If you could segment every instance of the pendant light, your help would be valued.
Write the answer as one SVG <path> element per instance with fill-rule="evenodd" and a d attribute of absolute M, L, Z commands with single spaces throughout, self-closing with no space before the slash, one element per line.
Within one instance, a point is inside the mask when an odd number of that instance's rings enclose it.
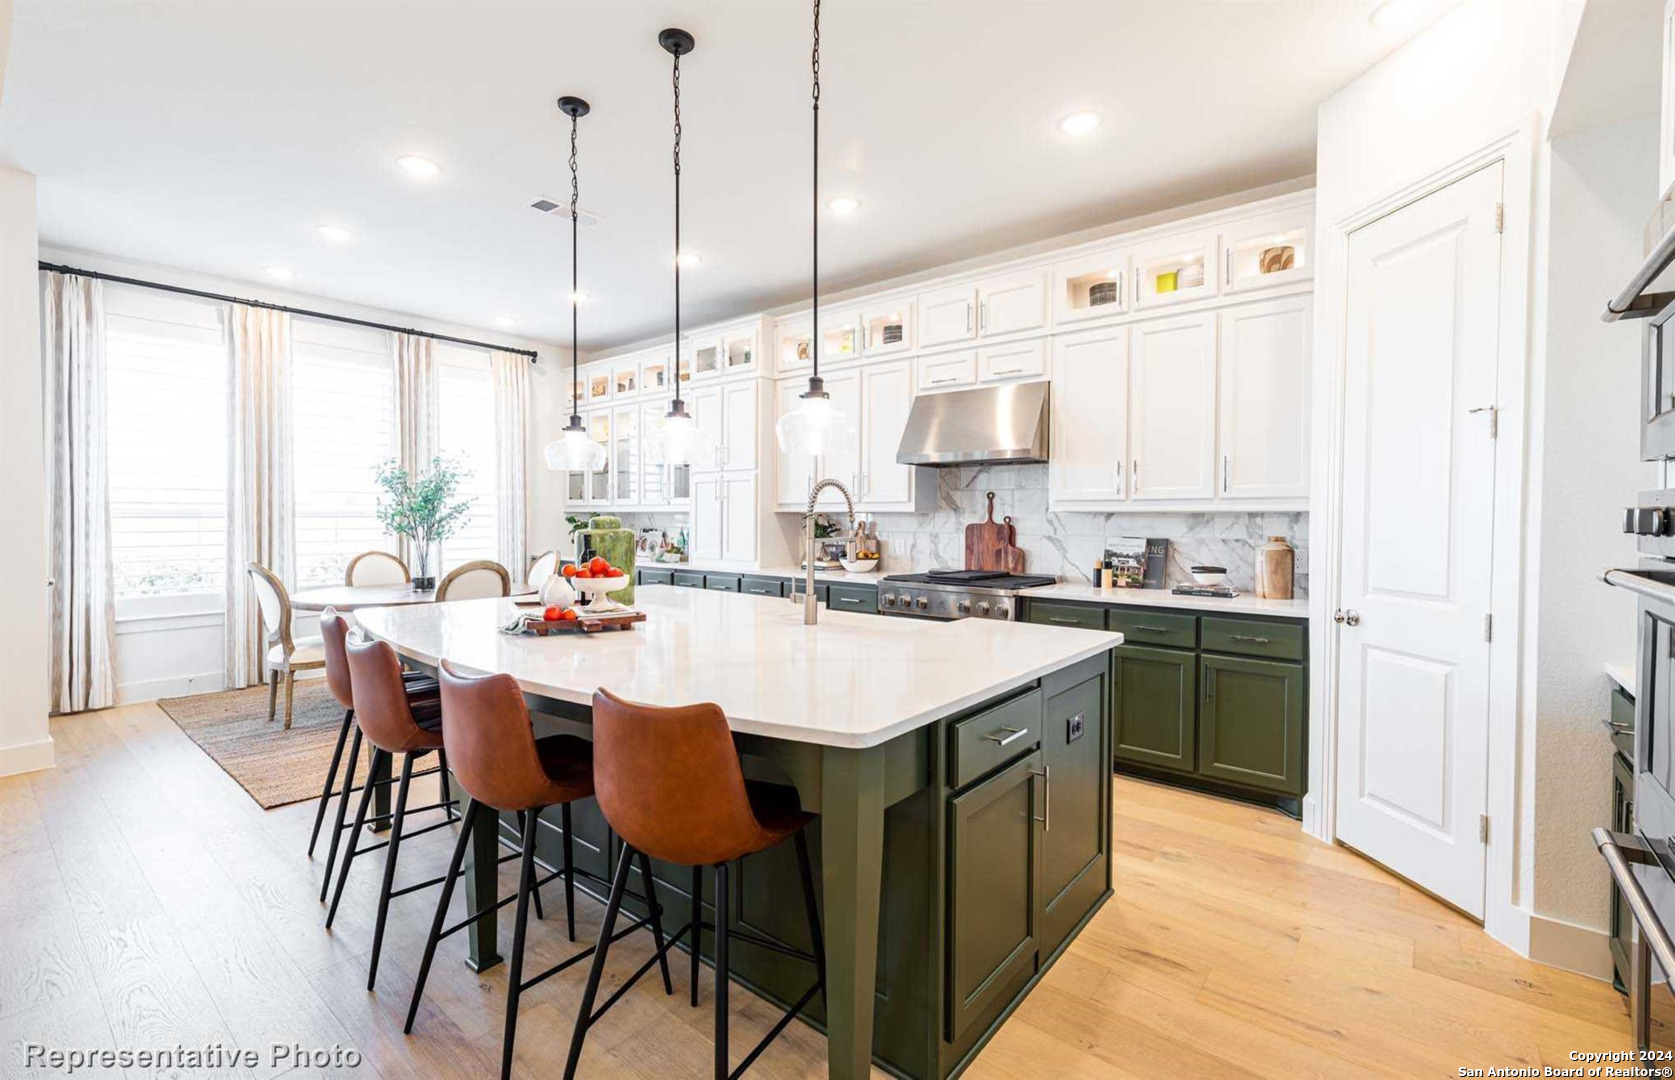
<path fill-rule="evenodd" d="M 695 41 L 691 34 L 682 29 L 670 28 L 659 32 L 658 42 L 673 58 L 672 80 L 674 115 L 673 133 L 674 215 L 674 376 L 672 384 L 673 397 L 664 421 L 662 436 L 664 460 L 671 465 L 691 464 L 695 457 L 700 435 L 697 425 L 681 397 L 681 360 L 680 285 L 681 263 L 680 231 L 681 127 L 680 98 L 680 58 L 694 49 Z"/>
<path fill-rule="evenodd" d="M 813 367 L 806 392 L 800 396 L 800 406 L 778 419 L 775 430 L 780 448 L 785 452 L 803 455 L 826 454 L 846 438 L 853 438 L 853 424 L 848 416 L 834 407 L 819 374 L 822 336 L 820 332 L 818 299 L 819 279 L 818 244 L 820 203 L 819 198 L 819 140 L 818 127 L 820 104 L 820 0 L 813 0 L 812 94 L 813 140 L 813 210 L 811 348 Z"/>
<path fill-rule="evenodd" d="M 572 287 L 570 297 L 572 316 L 572 355 L 573 411 L 559 438 L 545 445 L 542 453 L 550 470 L 595 473 L 604 467 L 607 448 L 590 437 L 579 413 L 580 402 L 578 333 L 577 326 L 579 302 L 578 269 L 579 191 L 577 149 L 577 121 L 591 110 L 589 104 L 579 97 L 566 96 L 558 99 L 558 106 L 571 120 L 569 167 L 572 175 L 571 202 L 572 246 Z"/>

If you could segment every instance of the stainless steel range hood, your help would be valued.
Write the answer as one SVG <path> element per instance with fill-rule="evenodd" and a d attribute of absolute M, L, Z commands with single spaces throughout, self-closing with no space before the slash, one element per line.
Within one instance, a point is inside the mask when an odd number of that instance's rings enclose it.
<path fill-rule="evenodd" d="M 970 464 L 1046 462 L 1048 455 L 1048 382 L 1040 381 L 919 395 L 913 403 L 897 456 L 898 463 L 933 466 L 954 466 Z"/>

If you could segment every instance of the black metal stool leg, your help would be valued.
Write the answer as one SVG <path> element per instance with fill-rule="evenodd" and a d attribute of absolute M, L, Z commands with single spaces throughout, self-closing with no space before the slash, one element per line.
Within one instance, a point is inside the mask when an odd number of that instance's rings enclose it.
<path fill-rule="evenodd" d="M 448 765 L 445 749 L 437 748 L 439 770 L 438 774 L 440 791 L 440 802 L 444 804 L 444 811 L 449 820 L 459 820 L 461 815 L 453 803 Z"/>
<path fill-rule="evenodd" d="M 566 933 L 569 941 L 575 942 L 575 905 L 572 810 L 569 802 L 561 805 L 562 845 L 562 852 L 566 909 Z"/>
<path fill-rule="evenodd" d="M 473 800 L 468 802 L 463 815 L 462 825 L 444 882 L 420 967 L 418 971 L 404 1028 L 404 1033 L 411 1034 L 428 975 L 442 932 L 451 898 L 463 864 L 464 857 L 472 839 L 471 834 L 480 805 Z"/>
<path fill-rule="evenodd" d="M 370 781 L 363 789 L 362 797 L 358 805 L 354 826 L 350 834 L 350 841 L 340 868 L 338 879 L 326 920 L 326 928 L 331 927 L 344 891 L 346 881 L 353 862 L 375 788 Z M 371 757 L 371 771 L 376 773 L 385 755 L 384 751 L 375 748 Z"/>
<path fill-rule="evenodd" d="M 690 947 L 690 1006 L 696 1008 L 699 1003 L 699 982 L 701 965 L 702 919 L 702 866 L 693 866 L 691 886 Z"/>
<path fill-rule="evenodd" d="M 509 1080 L 513 1059 L 519 1002 L 522 989 L 522 973 L 530 899 L 534 874 L 535 842 L 539 809 L 532 809 L 526 814 L 520 813 L 520 820 L 524 822 L 517 905 L 514 926 L 514 937 L 508 973 L 507 999 L 503 1041 L 501 1080 Z"/>
<path fill-rule="evenodd" d="M 353 721 L 353 709 L 347 709 L 344 714 L 316 812 L 307 853 L 310 858 L 314 853 L 318 837 L 335 784 L 342 755 Z"/>
<path fill-rule="evenodd" d="M 405 752 L 394 812 L 393 823 L 386 852 L 384 871 L 379 897 L 373 942 L 370 955 L 367 988 L 369 992 L 374 989 L 388 911 L 402 837 L 415 755 Z"/>
<path fill-rule="evenodd" d="M 825 1000 L 826 973 L 823 935 L 818 907 L 817 894 L 815 889 L 805 827 L 794 834 L 794 841 L 811 937 L 811 951 L 813 955 L 823 1004 Z"/>
<path fill-rule="evenodd" d="M 728 926 L 729 898 L 729 867 L 725 862 L 715 865 L 715 988 L 714 1047 L 716 1080 L 728 1080 L 730 1074 L 728 1036 L 729 931 Z"/>
<path fill-rule="evenodd" d="M 325 903 L 329 891 L 341 837 L 343 833 L 348 804 L 352 790 L 362 742 L 362 733 L 356 724 L 353 736 L 347 769 L 336 811 L 335 820 L 319 897 L 320 902 Z"/>
<path fill-rule="evenodd" d="M 666 995 L 672 995 L 673 991 L 666 951 L 664 947 L 664 935 L 661 919 L 661 908 L 656 898 L 655 883 L 648 856 L 642 852 L 638 854 L 638 862 L 644 883 L 648 914 Z"/>
<path fill-rule="evenodd" d="M 570 1046 L 563 1080 L 573 1080 L 576 1074 L 586 1034 L 593 1021 L 593 1010 L 610 944 L 615 928 L 632 861 L 633 850 L 625 844 L 613 878 L 612 886 L 584 992 Z"/>
<path fill-rule="evenodd" d="M 533 812 L 517 811 L 517 817 L 520 836 L 529 836 L 533 832 L 528 825 L 528 817 Z M 538 888 L 533 891 L 536 919 L 544 921 L 544 911 Z"/>

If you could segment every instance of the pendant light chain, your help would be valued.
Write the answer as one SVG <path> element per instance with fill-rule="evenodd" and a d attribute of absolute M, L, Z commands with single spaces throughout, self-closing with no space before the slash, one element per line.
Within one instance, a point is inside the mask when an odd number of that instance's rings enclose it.
<path fill-rule="evenodd" d="M 675 322 L 673 402 L 677 412 L 682 403 L 680 398 L 681 348 L 681 312 L 680 289 L 681 253 L 681 201 L 680 196 L 681 162 L 680 157 L 682 133 L 680 103 L 680 55 L 676 52 L 673 57 L 672 87 L 673 91 L 673 164 L 675 195 L 674 217 L 675 261 L 674 291 L 675 297 Z"/>
<path fill-rule="evenodd" d="M 820 392 L 824 387 L 819 378 L 819 362 L 823 342 L 818 319 L 819 273 L 818 243 L 819 239 L 819 116 L 821 91 L 820 80 L 820 0 L 813 0 L 812 95 L 813 135 L 812 158 L 813 173 L 812 198 L 812 276 L 811 330 L 813 367 L 810 384 L 810 394 Z"/>
<path fill-rule="evenodd" d="M 578 135 L 578 116 L 572 113 L 571 122 L 569 165 L 572 176 L 571 194 L 572 244 L 572 288 L 570 298 L 572 313 L 572 348 L 573 418 L 579 419 L 580 394 L 579 383 L 578 317 L 579 299 L 578 262 L 579 204 L 579 179 L 577 145 Z"/>

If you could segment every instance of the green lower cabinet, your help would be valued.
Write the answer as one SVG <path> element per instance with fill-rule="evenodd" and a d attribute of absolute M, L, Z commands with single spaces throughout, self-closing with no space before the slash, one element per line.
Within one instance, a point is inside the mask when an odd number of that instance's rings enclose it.
<path fill-rule="evenodd" d="M 970 1027 L 991 1019 L 1013 999 L 1017 985 L 1034 973 L 1038 957 L 1038 863 L 1040 856 L 1037 789 L 1043 763 L 1039 750 L 948 802 L 950 848 L 947 1040 L 958 1040 Z"/>
<path fill-rule="evenodd" d="M 1115 650 L 1114 758 L 1154 767 L 1191 772 L 1197 767 L 1196 712 L 1198 654 L 1188 651 L 1124 645 Z"/>
<path fill-rule="evenodd" d="M 1043 762 L 1041 892 L 1042 914 L 1038 931 L 1040 954 L 1048 957 L 1064 941 L 1106 888 L 1109 829 L 1109 751 L 1101 706 L 1107 692 L 1107 676 L 1101 674 L 1061 688 L 1053 686 L 1054 676 L 1043 681 L 1046 694 L 1041 735 Z"/>
<path fill-rule="evenodd" d="M 1198 771 L 1202 776 L 1295 796 L 1303 794 L 1306 774 L 1304 728 L 1306 716 L 1306 684 L 1303 664 L 1205 654 L 1198 659 L 1201 700 L 1198 748 Z"/>

